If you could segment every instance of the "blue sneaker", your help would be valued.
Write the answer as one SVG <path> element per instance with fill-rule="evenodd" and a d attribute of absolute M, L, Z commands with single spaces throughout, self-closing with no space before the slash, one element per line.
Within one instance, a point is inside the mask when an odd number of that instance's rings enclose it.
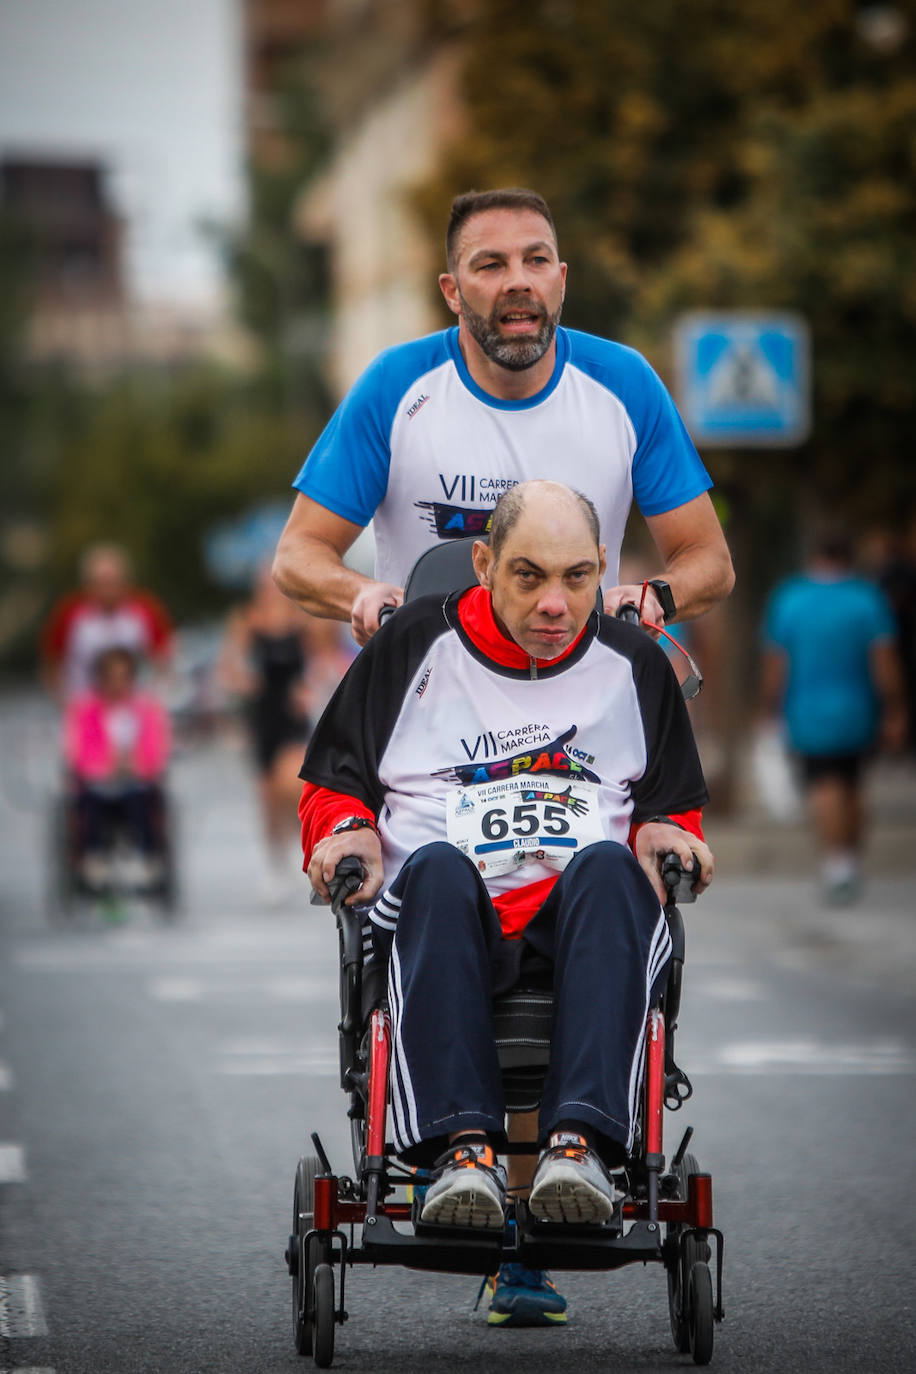
<path fill-rule="evenodd" d="M 564 1325 L 567 1321 L 567 1300 L 560 1294 L 546 1271 L 530 1269 L 519 1263 L 503 1263 L 496 1275 L 485 1281 L 492 1295 L 487 1321 L 489 1325 L 496 1327 L 524 1327 Z"/>

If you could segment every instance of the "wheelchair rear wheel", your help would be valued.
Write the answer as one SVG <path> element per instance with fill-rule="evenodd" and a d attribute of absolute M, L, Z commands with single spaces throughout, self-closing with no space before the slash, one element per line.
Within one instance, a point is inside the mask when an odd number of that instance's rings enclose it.
<path fill-rule="evenodd" d="M 307 1156 L 300 1159 L 296 1172 L 293 1206 L 293 1227 L 287 1253 L 287 1262 L 291 1277 L 294 1338 L 297 1355 L 310 1355 L 313 1349 L 312 1294 L 312 1279 L 315 1266 L 313 1256 L 309 1254 L 306 1238 L 314 1223 L 314 1180 L 323 1169 L 317 1156 Z"/>
<path fill-rule="evenodd" d="M 45 879 L 45 903 L 48 919 L 55 924 L 65 923 L 74 916 L 79 891 L 78 872 L 79 854 L 72 808 L 65 797 L 54 798 L 49 811 Z"/>

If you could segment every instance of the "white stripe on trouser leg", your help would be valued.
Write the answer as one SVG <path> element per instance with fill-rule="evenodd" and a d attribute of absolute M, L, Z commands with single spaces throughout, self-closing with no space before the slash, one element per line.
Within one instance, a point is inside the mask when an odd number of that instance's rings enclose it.
<path fill-rule="evenodd" d="M 400 900 L 392 897 L 390 890 L 380 897 L 370 912 L 369 917 L 370 923 L 388 932 L 395 932 L 401 905 Z"/>
<path fill-rule="evenodd" d="M 640 1033 L 630 1071 L 628 1095 L 628 1123 L 627 1150 L 631 1151 L 634 1139 L 638 1097 L 643 1078 L 645 1053 L 645 1029 L 647 1021 L 652 987 L 659 972 L 670 955 L 672 944 L 664 912 L 660 910 L 659 921 L 653 933 L 647 966 L 644 1003 Z"/>
<path fill-rule="evenodd" d="M 391 1045 L 389 1072 L 389 1093 L 392 1111 L 392 1133 L 396 1147 L 399 1152 L 405 1148 L 405 1135 L 402 1100 L 399 1073 L 396 1054 L 396 1036 L 398 1031 L 400 1010 L 397 987 L 394 979 L 391 959 L 389 959 L 388 970 L 388 996 Z"/>
<path fill-rule="evenodd" d="M 661 927 L 657 927 L 650 950 L 648 964 L 647 988 L 650 990 L 664 965 L 671 955 L 673 946 L 666 920 L 662 921 Z"/>
<path fill-rule="evenodd" d="M 403 1092 L 407 1116 L 407 1134 L 413 1143 L 419 1143 L 421 1138 L 419 1127 L 416 1100 L 402 1034 L 404 1011 L 404 1002 L 400 956 L 398 950 L 392 947 L 392 958 L 398 991 L 399 1019 L 396 1038 L 400 1068 L 401 1087 Z"/>
<path fill-rule="evenodd" d="M 379 897 L 372 910 L 371 916 L 377 916 L 381 919 L 396 922 L 401 908 L 401 903 L 400 899 L 393 897 L 390 888 Z"/>
<path fill-rule="evenodd" d="M 397 949 L 392 947 L 389 971 L 389 990 L 391 998 L 393 1041 L 393 1062 L 395 1073 L 392 1084 L 392 1099 L 395 1111 L 396 1135 L 401 1135 L 400 1143 L 402 1150 L 420 1142 L 420 1136 L 415 1098 L 406 1054 L 404 1050 L 402 1030 L 403 1014 L 403 995 L 400 958 Z"/>

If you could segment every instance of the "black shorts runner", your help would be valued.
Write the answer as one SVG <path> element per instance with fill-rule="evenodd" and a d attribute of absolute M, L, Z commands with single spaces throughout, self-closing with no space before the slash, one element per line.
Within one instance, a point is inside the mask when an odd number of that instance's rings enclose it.
<path fill-rule="evenodd" d="M 806 785 L 828 777 L 835 777 L 854 785 L 860 780 L 865 757 L 864 753 L 849 753 L 847 754 L 813 755 L 799 755 L 799 762 L 803 779 Z"/>

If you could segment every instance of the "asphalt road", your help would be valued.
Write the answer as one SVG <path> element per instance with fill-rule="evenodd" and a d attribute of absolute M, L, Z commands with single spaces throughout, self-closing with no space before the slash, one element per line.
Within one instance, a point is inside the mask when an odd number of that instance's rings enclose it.
<path fill-rule="evenodd" d="M 117 927 L 90 914 L 72 929 L 54 929 L 42 910 L 45 812 L 53 771 L 47 715 L 33 702 L 5 702 L 0 712 L 0 1368 L 81 1373 L 272 1374 L 312 1367 L 294 1354 L 283 1252 L 289 1228 L 293 1172 L 310 1130 L 318 1129 L 336 1165 L 350 1169 L 344 1098 L 336 1084 L 336 950 L 329 912 L 308 906 L 305 879 L 288 907 L 268 913 L 257 905 L 258 855 L 251 788 L 238 750 L 202 748 L 177 761 L 172 784 L 182 825 L 187 912 L 181 924 L 167 928 L 139 909 Z M 688 953 L 679 1058 L 694 1080 L 695 1098 L 667 1124 L 669 1151 L 690 1122 L 700 1163 L 713 1172 L 717 1220 L 726 1233 L 725 1322 L 717 1329 L 714 1368 L 752 1373 L 908 1369 L 914 1349 L 916 1050 L 914 905 L 907 876 L 873 883 L 857 912 L 836 918 L 819 910 L 810 882 L 773 877 L 748 881 L 726 871 L 699 905 L 687 909 Z M 474 1304 L 476 1280 L 395 1270 L 356 1270 L 348 1281 L 349 1322 L 338 1333 L 335 1367 L 347 1371 L 513 1371 L 671 1370 L 692 1365 L 670 1345 L 663 1272 L 635 1267 L 608 1276 L 562 1275 L 572 1317 L 563 1331 L 491 1331 Z"/>

